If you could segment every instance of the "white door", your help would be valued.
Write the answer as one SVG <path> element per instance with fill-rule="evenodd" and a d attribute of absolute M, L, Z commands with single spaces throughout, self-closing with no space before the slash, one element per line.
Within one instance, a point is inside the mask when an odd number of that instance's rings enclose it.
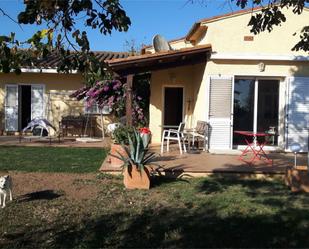
<path fill-rule="evenodd" d="M 286 146 L 289 151 L 291 144 L 296 143 L 300 144 L 303 152 L 308 151 L 308 139 L 309 117 L 309 78 L 301 77 L 290 77 L 288 84 L 288 97 L 286 129 Z"/>
<path fill-rule="evenodd" d="M 232 149 L 232 134 L 233 116 L 232 112 L 233 108 L 232 104 L 233 96 L 233 76 L 228 76 L 214 77 L 210 77 L 209 94 L 209 113 L 210 135 L 210 149 Z"/>
<path fill-rule="evenodd" d="M 43 118 L 44 116 L 44 86 L 42 85 L 31 85 L 31 119 L 38 118 Z"/>
<path fill-rule="evenodd" d="M 8 131 L 18 131 L 18 85 L 6 85 L 5 107 L 5 130 Z"/>

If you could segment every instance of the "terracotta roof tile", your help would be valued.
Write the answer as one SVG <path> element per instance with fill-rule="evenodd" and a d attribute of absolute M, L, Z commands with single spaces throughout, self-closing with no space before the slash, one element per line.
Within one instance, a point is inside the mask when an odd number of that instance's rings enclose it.
<path fill-rule="evenodd" d="M 33 67 L 38 68 L 47 68 L 56 69 L 60 63 L 60 59 L 61 60 L 58 56 L 52 54 L 46 58 L 43 59 L 36 62 Z M 129 56 L 129 53 L 123 52 L 118 52 L 100 51 L 96 51 L 94 52 L 93 52 L 96 58 L 102 63 L 108 58 L 118 58 L 120 59 L 125 58 Z M 72 57 L 73 55 L 69 56 Z"/>
<path fill-rule="evenodd" d="M 244 9 L 224 14 L 211 17 L 202 19 L 197 22 L 198 23 L 206 23 L 218 20 L 224 18 L 230 17 L 235 15 L 239 15 L 246 14 L 252 12 L 256 12 L 261 10 L 265 8 L 267 8 L 267 6 L 259 6 L 257 7 Z M 309 10 L 309 8 L 306 6 L 304 6 L 304 10 Z"/>
<path fill-rule="evenodd" d="M 224 14 L 211 17 L 202 19 L 194 23 L 186 36 L 181 38 L 171 40 L 168 42 L 175 42 L 183 40 L 186 40 L 187 36 L 199 25 L 203 23 L 207 23 L 225 18 L 249 13 L 251 12 L 255 12 L 261 10 L 266 7 L 259 6 L 259 7 L 243 9 L 241 10 L 231 12 Z M 152 46 L 153 45 L 148 45 L 141 48 L 144 49 L 151 48 Z M 304 9 L 309 10 L 309 8 L 305 6 Z"/>
<path fill-rule="evenodd" d="M 178 49 L 179 50 L 172 50 L 168 51 L 160 52 L 149 54 L 145 54 L 133 56 L 131 56 L 124 58 L 107 60 L 105 61 L 109 64 L 111 64 L 121 62 L 133 61 L 138 60 L 150 58 L 161 57 L 166 55 L 167 56 L 175 54 L 183 53 L 192 51 L 204 49 L 208 48 L 211 49 L 211 44 L 207 44 L 205 45 L 199 45 L 194 47 Z"/>

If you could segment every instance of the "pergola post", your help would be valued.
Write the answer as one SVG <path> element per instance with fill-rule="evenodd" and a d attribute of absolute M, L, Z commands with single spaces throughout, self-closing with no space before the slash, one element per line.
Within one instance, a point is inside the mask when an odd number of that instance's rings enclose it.
<path fill-rule="evenodd" d="M 131 127 L 132 125 L 132 94 L 133 78 L 133 74 L 129 74 L 131 75 L 127 75 L 126 80 L 126 122 L 127 126 Z"/>

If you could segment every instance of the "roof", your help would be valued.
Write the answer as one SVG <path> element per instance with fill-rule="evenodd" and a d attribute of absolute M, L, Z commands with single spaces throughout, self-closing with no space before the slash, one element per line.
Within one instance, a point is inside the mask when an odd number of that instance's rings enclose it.
<path fill-rule="evenodd" d="M 130 56 L 126 58 L 118 59 L 112 59 L 106 61 L 107 65 L 114 71 L 124 73 L 122 74 L 134 73 L 142 71 L 147 71 L 163 69 L 163 68 L 179 66 L 183 65 L 200 63 L 206 61 L 208 53 L 206 52 L 211 52 L 211 44 L 204 45 L 199 45 L 194 47 L 188 48 L 184 48 L 177 50 L 173 50 L 148 54 L 144 54 L 136 56 Z"/>
<path fill-rule="evenodd" d="M 230 12 L 225 14 L 213 16 L 211 17 L 202 19 L 193 24 L 191 28 L 185 37 L 183 37 L 176 39 L 170 40 L 169 43 L 173 42 L 182 41 L 191 41 L 192 36 L 194 36 L 196 32 L 200 32 L 200 29 L 204 29 L 202 24 L 206 24 L 212 22 L 231 17 L 245 14 L 255 12 L 262 10 L 266 6 L 257 6 L 259 7 L 244 9 Z M 143 47 L 144 50 L 152 47 L 152 45 L 148 45 Z M 304 5 L 304 10 L 309 10 L 309 8 L 305 6 Z M 203 26 L 206 27 L 207 30 L 207 26 Z M 202 32 L 204 31 L 206 30 L 202 30 Z"/>
<path fill-rule="evenodd" d="M 196 24 L 201 23 L 207 23 L 215 21 L 226 18 L 236 16 L 245 14 L 262 10 L 262 9 L 266 7 L 263 7 L 259 6 L 259 7 L 244 9 L 223 14 L 214 16 L 207 18 L 202 19 L 197 22 L 196 23 Z"/>
<path fill-rule="evenodd" d="M 52 69 L 56 69 L 60 63 L 61 62 L 61 58 L 55 54 L 51 54 L 45 58 L 37 61 L 38 62 L 35 62 L 33 67 L 36 68 Z M 129 53 L 123 52 L 100 51 L 99 51 L 95 51 L 93 52 L 95 56 L 99 61 L 100 63 L 104 63 L 106 60 L 117 59 L 125 58 L 129 56 Z M 70 55 L 71 57 L 74 55 Z"/>
<path fill-rule="evenodd" d="M 106 61 L 109 65 L 112 64 L 120 63 L 124 62 L 133 61 L 147 60 L 148 59 L 166 57 L 176 54 L 180 54 L 184 53 L 197 51 L 205 49 L 209 49 L 211 48 L 211 44 L 208 44 L 204 45 L 199 45 L 194 47 L 178 49 L 179 50 L 173 50 L 148 54 L 144 54 L 135 56 L 131 56 L 124 58 L 113 59 L 107 60 Z"/>
<path fill-rule="evenodd" d="M 202 27 L 202 24 L 207 23 L 225 18 L 249 13 L 251 12 L 258 11 L 262 9 L 262 7 L 257 7 L 255 8 L 251 8 L 237 11 L 215 16 L 209 18 L 205 18 L 198 21 L 193 24 L 186 36 L 177 39 L 169 40 L 168 43 L 180 41 L 186 40 L 184 41 L 189 41 L 190 39 L 198 29 Z M 151 45 L 146 45 L 148 46 L 144 46 L 143 49 L 151 48 L 153 46 Z"/>
<path fill-rule="evenodd" d="M 239 10 L 237 11 L 215 16 L 209 18 L 205 18 L 198 21 L 197 23 L 207 23 L 215 21 L 226 18 L 236 16 L 259 11 L 263 9 L 267 9 L 267 7 L 265 6 L 260 6 L 252 8 L 251 8 Z M 305 6 L 304 5 L 304 10 L 309 10 L 309 8 Z"/>
<path fill-rule="evenodd" d="M 179 41 L 187 39 L 186 38 L 186 36 L 184 36 L 184 37 L 172 39 L 173 40 L 168 40 L 168 43 L 178 42 Z M 141 50 L 143 50 L 141 51 L 148 49 L 146 48 L 150 48 L 154 46 L 152 45 L 144 45 Z"/>

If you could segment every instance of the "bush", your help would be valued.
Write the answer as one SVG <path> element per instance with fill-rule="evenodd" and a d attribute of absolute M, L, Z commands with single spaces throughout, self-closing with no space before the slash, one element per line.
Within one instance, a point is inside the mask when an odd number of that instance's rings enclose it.
<path fill-rule="evenodd" d="M 123 144 L 128 145 L 129 143 L 128 134 L 131 135 L 135 134 L 134 133 L 134 129 L 132 127 L 124 126 L 120 126 L 113 131 L 112 135 L 112 139 L 115 144 Z"/>

